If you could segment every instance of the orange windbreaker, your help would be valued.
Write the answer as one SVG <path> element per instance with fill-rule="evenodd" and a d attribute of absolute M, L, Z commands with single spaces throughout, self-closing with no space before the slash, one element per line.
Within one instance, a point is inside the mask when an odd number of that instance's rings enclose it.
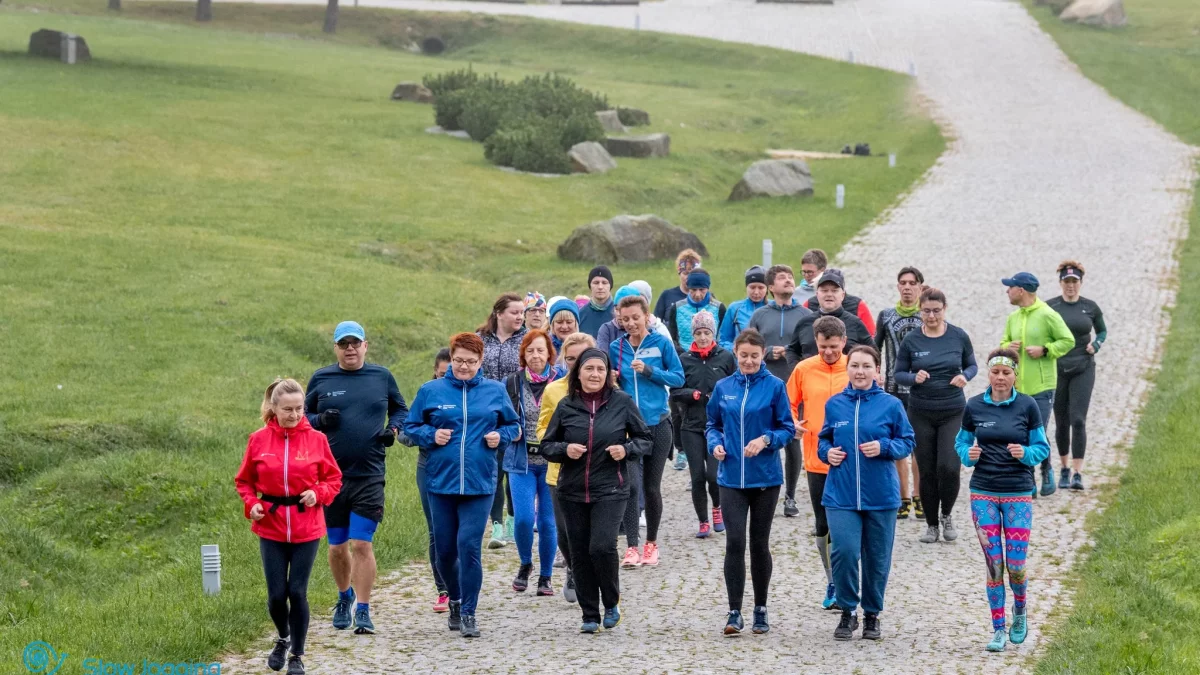
<path fill-rule="evenodd" d="M 785 385 L 797 428 L 805 427 L 802 443 L 804 469 L 809 472 L 827 474 L 830 467 L 817 457 L 818 435 L 824 423 L 826 402 L 834 395 L 843 391 L 848 384 L 847 357 L 843 354 L 837 362 L 831 365 L 824 362 L 819 354 L 798 363 Z M 804 420 L 800 418 L 799 409 L 802 404 L 804 409 Z"/>

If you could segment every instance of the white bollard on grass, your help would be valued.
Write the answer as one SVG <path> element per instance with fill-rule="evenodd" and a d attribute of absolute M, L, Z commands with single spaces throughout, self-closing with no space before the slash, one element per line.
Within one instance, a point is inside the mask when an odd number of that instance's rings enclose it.
<path fill-rule="evenodd" d="M 838 184 L 836 187 L 836 208 L 840 209 L 844 208 L 845 202 L 845 186 L 842 184 Z"/>
<path fill-rule="evenodd" d="M 764 239 L 762 243 L 762 266 L 764 269 L 768 269 L 772 266 L 773 248 L 773 243 L 771 239 Z"/>
<path fill-rule="evenodd" d="M 202 559 L 202 581 L 204 594 L 215 595 L 219 593 L 221 584 L 221 563 L 218 545 L 202 545 L 201 549 Z"/>

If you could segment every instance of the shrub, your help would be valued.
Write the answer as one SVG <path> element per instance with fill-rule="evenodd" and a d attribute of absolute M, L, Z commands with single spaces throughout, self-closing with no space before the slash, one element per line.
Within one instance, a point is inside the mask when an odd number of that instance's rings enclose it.
<path fill-rule="evenodd" d="M 439 99 L 443 94 L 468 88 L 478 83 L 479 77 L 469 65 L 468 68 L 434 75 L 427 75 L 423 77 L 423 85 L 431 91 Z"/>
<path fill-rule="evenodd" d="M 561 144 L 562 132 L 562 123 L 551 120 L 531 120 L 520 126 L 500 130 L 493 134 L 485 143 L 485 156 L 496 165 L 509 166 L 522 171 L 542 173 L 570 173 L 571 169 L 570 162 Z"/>

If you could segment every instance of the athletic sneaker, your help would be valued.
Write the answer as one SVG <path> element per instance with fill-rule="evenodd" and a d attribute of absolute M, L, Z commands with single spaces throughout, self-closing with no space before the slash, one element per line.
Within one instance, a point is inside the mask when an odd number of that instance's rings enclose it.
<path fill-rule="evenodd" d="M 1058 488 L 1063 489 L 1069 488 L 1071 483 L 1071 470 L 1067 467 L 1062 467 L 1060 470 L 1060 475 L 1058 484 Z"/>
<path fill-rule="evenodd" d="M 497 549 L 501 548 L 505 545 L 504 536 L 504 529 L 502 524 L 498 522 L 493 522 L 491 537 L 488 543 L 488 549 Z"/>
<path fill-rule="evenodd" d="M 724 629 L 724 636 L 731 637 L 741 634 L 744 629 L 744 622 L 740 610 L 729 610 L 727 623 Z"/>
<path fill-rule="evenodd" d="M 925 515 L 922 500 L 918 496 L 913 498 L 914 517 L 917 519 L 924 519 Z"/>
<path fill-rule="evenodd" d="M 753 613 L 752 633 L 757 634 L 766 634 L 770 629 L 767 617 L 767 608 L 764 606 L 755 606 Z"/>
<path fill-rule="evenodd" d="M 342 630 L 349 628 L 352 624 L 352 608 L 356 602 L 356 595 L 352 587 L 349 590 L 349 598 L 343 598 L 340 593 L 336 604 L 333 610 L 332 624 L 335 629 Z"/>
<path fill-rule="evenodd" d="M 300 656 L 296 655 L 291 655 L 288 659 L 286 675 L 305 675 L 305 669 Z"/>
<path fill-rule="evenodd" d="M 858 629 L 859 625 L 858 619 L 856 614 L 843 609 L 839 623 L 834 632 L 834 639 L 843 641 L 852 639 L 854 632 Z"/>
<path fill-rule="evenodd" d="M 720 507 L 712 509 L 712 521 L 713 531 L 720 533 L 725 531 L 725 526 L 723 520 L 723 513 Z"/>
<path fill-rule="evenodd" d="M 642 563 L 641 555 L 636 547 L 628 547 L 622 562 L 622 568 L 635 568 L 641 565 Z"/>
<path fill-rule="evenodd" d="M 785 498 L 784 505 L 784 513 L 785 517 L 795 517 L 799 515 L 800 511 L 794 498 Z"/>
<path fill-rule="evenodd" d="M 1081 473 L 1074 473 L 1073 477 L 1070 484 L 1070 489 L 1075 490 L 1085 490 Z"/>
<path fill-rule="evenodd" d="M 356 610 L 354 618 L 355 626 L 355 634 L 375 634 L 376 630 L 369 614 L 369 608 L 363 608 Z"/>
<path fill-rule="evenodd" d="M 937 526 L 927 526 L 926 532 L 918 539 L 922 543 L 934 543 L 938 541 L 939 535 L 939 530 Z"/>
<path fill-rule="evenodd" d="M 827 585 L 827 590 L 826 595 L 822 602 L 823 609 L 829 610 L 838 608 L 836 602 L 835 585 L 831 583 Z"/>
<path fill-rule="evenodd" d="M 688 468 L 688 463 L 686 454 L 682 452 L 677 452 L 676 455 L 673 466 L 674 470 L 681 471 Z"/>
<path fill-rule="evenodd" d="M 581 624 L 580 633 L 587 634 L 594 634 L 600 632 L 600 627 L 599 623 L 591 621 L 586 621 Z"/>
<path fill-rule="evenodd" d="M 449 605 L 448 593 L 441 592 L 438 596 L 437 600 L 433 603 L 433 611 L 437 613 L 443 613 L 448 611 Z"/>
<path fill-rule="evenodd" d="M 1041 472 L 1042 474 L 1042 479 L 1041 496 L 1049 496 L 1055 493 L 1056 489 L 1052 474 L 1052 469 L 1044 465 Z"/>
<path fill-rule="evenodd" d="M 461 628 L 461 601 L 449 600 L 449 611 L 447 623 L 448 629 L 452 631 L 459 631 Z"/>
<path fill-rule="evenodd" d="M 953 523 L 951 515 L 947 514 L 943 514 L 941 518 L 942 522 L 942 538 L 948 542 L 956 540 L 958 537 L 958 533 Z"/>
<path fill-rule="evenodd" d="M 551 577 L 547 576 L 539 576 L 537 587 L 536 595 L 542 597 L 552 597 L 555 593 L 551 581 Z"/>
<path fill-rule="evenodd" d="M 695 538 L 708 538 L 710 535 L 710 526 L 708 522 L 701 522 L 697 533 Z"/>
<path fill-rule="evenodd" d="M 1004 629 L 996 630 L 992 639 L 987 645 L 986 649 L 991 652 L 1000 652 L 1004 650 L 1008 641 L 1008 637 Z"/>
<path fill-rule="evenodd" d="M 476 617 L 473 615 L 463 615 L 461 618 L 461 626 L 460 633 L 463 638 L 473 638 L 480 637 L 480 632 L 477 626 Z"/>
<path fill-rule="evenodd" d="M 274 646 L 268 658 L 268 666 L 271 670 L 276 671 L 282 670 L 286 662 L 287 650 L 289 646 L 289 640 L 286 638 L 277 638 L 275 642 Z"/>
<path fill-rule="evenodd" d="M 555 561 L 553 565 L 554 568 L 567 568 L 567 563 L 564 554 L 560 550 L 556 556 Z"/>
<path fill-rule="evenodd" d="M 616 628 L 621 623 L 621 616 L 618 603 L 618 605 L 605 610 L 602 624 L 604 629 L 609 630 Z"/>
<path fill-rule="evenodd" d="M 512 583 L 512 590 L 519 592 L 527 591 L 529 579 L 533 569 L 533 564 L 522 564 L 519 568 L 518 572 Z"/>
<path fill-rule="evenodd" d="M 1009 633 L 1009 639 L 1014 644 L 1020 644 L 1024 642 L 1027 636 L 1028 629 L 1025 608 L 1014 608 L 1013 623 Z"/>
<path fill-rule="evenodd" d="M 870 640 L 880 640 L 881 636 L 880 623 L 877 615 L 865 614 L 862 634 L 862 638 Z"/>
<path fill-rule="evenodd" d="M 897 519 L 900 520 L 908 519 L 910 517 L 911 507 L 911 499 L 903 499 L 902 503 L 897 512 Z"/>
<path fill-rule="evenodd" d="M 569 570 L 567 573 L 567 578 L 563 590 L 563 596 L 566 601 L 573 604 L 577 602 L 577 594 L 573 575 Z"/>
<path fill-rule="evenodd" d="M 515 520 L 513 516 L 506 516 L 504 523 L 504 527 L 503 534 L 505 542 L 515 542 Z"/>
<path fill-rule="evenodd" d="M 646 517 L 644 511 L 642 511 L 639 516 L 639 528 L 646 528 L 647 524 Z"/>
<path fill-rule="evenodd" d="M 652 566 L 657 566 L 659 563 L 659 551 L 656 542 L 646 542 L 643 548 L 642 561 L 641 565 Z"/>

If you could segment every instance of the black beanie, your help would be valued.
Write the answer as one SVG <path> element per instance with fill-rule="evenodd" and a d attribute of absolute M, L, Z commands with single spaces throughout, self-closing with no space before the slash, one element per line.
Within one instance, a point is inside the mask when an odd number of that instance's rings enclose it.
<path fill-rule="evenodd" d="M 747 270 L 745 276 L 745 285 L 749 285 L 753 283 L 757 283 L 766 284 L 766 272 L 760 265 L 755 265 Z"/>
<path fill-rule="evenodd" d="M 601 277 L 607 280 L 611 287 L 614 283 L 612 274 L 608 267 L 603 265 L 595 266 L 589 273 L 588 278 L 588 285 L 590 286 L 592 280 L 597 277 Z"/>

